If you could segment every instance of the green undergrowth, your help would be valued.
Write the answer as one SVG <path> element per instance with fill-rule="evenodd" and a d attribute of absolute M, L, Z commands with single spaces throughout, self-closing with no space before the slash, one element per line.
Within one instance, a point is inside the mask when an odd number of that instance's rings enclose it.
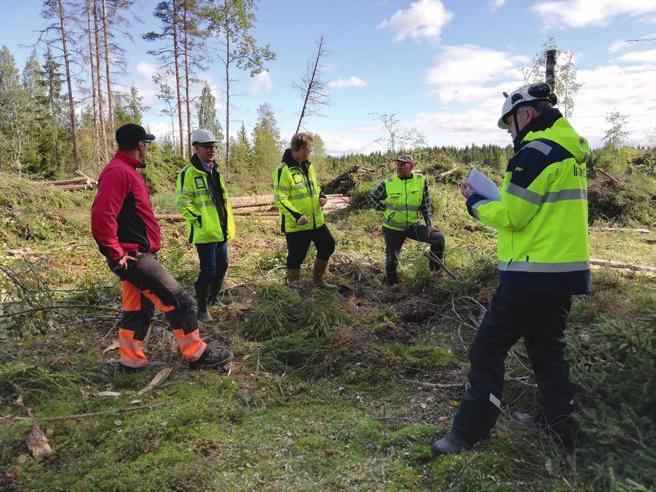
<path fill-rule="evenodd" d="M 572 375 L 580 401 L 581 410 L 578 415 L 580 434 L 578 454 L 582 480 L 599 489 L 628 490 L 647 490 L 656 485 L 656 392 L 656 371 L 654 364 L 656 353 L 656 280 L 638 282 L 615 275 L 602 273 L 594 276 L 596 295 L 581 302 L 573 314 L 573 326 L 577 336 L 569 336 L 570 352 L 573 360 Z"/>
<path fill-rule="evenodd" d="M 67 242 L 81 234 L 86 235 L 88 230 L 88 215 L 92 198 L 92 192 L 75 192 L 61 191 L 42 184 L 35 184 L 27 179 L 0 173 L 1 188 L 0 203 L 0 243 L 3 250 L 11 248 L 24 248 L 26 244 L 58 241 Z"/>
<path fill-rule="evenodd" d="M 6 198 L 1 204 L 27 225 L 30 213 L 41 214 L 45 235 L 19 236 L 20 229 L 10 225 L 3 233 L 3 247 L 31 247 L 38 256 L 4 258 L 16 278 L 2 277 L 3 313 L 26 309 L 25 315 L 0 318 L 0 333 L 5 350 L 0 352 L 0 415 L 27 419 L 0 418 L 0 490 L 432 490 L 649 490 L 654 487 L 655 409 L 654 364 L 656 284 L 653 279 L 593 271 L 594 295 L 575 298 L 567 333 L 573 380 L 579 402 L 579 447 L 573 460 L 564 459 L 542 434 L 519 428 L 507 417 L 508 410 L 534 411 L 535 390 L 522 345 L 506 360 L 508 378 L 504 390 L 504 411 L 490 439 L 462 455 L 432 458 L 429 444 L 447 432 L 467 377 L 467 350 L 496 286 L 495 253 L 496 233 L 469 217 L 454 185 L 430 185 L 435 205 L 435 224 L 446 236 L 446 265 L 455 276 L 430 274 L 424 246 L 408 240 L 401 253 L 401 286 L 391 289 L 384 284 L 384 251 L 379 212 L 361 207 L 374 181 L 356 184 L 361 204 L 329 216 L 329 225 L 337 243 L 328 280 L 341 286 L 338 293 L 311 288 L 308 280 L 314 253 L 312 247 L 297 287 L 284 285 L 285 245 L 276 225 L 239 218 L 237 238 L 231 243 L 228 285 L 232 302 L 227 309 L 211 308 L 217 323 L 200 326 L 204 338 L 213 345 L 228 345 L 237 357 L 231 374 L 186 370 L 161 315 L 155 319 L 145 348 L 150 357 L 174 370 L 162 387 L 139 395 L 155 373 L 125 374 L 115 369 L 116 349 L 105 350 L 114 338 L 120 299 L 118 280 L 105 266 L 87 232 L 90 196 L 48 191 L 39 205 L 38 191 L 21 182 L 11 184 L 25 201 Z M 592 233 L 592 256 L 654 265 L 653 234 Z M 163 245 L 159 260 L 191 292 L 198 266 L 195 249 L 186 243 L 182 222 L 162 223 Z M 30 413 L 48 436 L 55 453 L 39 460 L 31 459 L 22 435 L 32 424 Z M 174 213 L 169 167 L 162 171 L 153 202 L 160 213 Z M 38 310 L 56 304 L 75 305 L 73 309 Z M 83 244 L 69 250 L 62 246 L 72 239 Z M 66 224 L 50 217 L 56 212 L 66 216 Z"/>

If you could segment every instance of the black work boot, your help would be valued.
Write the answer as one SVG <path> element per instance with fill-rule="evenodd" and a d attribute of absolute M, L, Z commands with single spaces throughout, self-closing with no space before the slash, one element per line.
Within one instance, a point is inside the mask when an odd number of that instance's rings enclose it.
<path fill-rule="evenodd" d="M 228 306 L 218 298 L 222 287 L 224 278 L 216 276 L 212 281 L 209 288 L 208 299 L 208 305 L 215 305 L 221 308 L 225 308 Z"/>
<path fill-rule="evenodd" d="M 199 279 L 194 283 L 195 287 L 197 303 L 197 317 L 198 321 L 205 322 L 210 322 L 214 321 L 208 311 L 208 292 L 210 284 L 207 280 L 203 279 Z"/>
<path fill-rule="evenodd" d="M 432 450 L 433 454 L 437 455 L 441 455 L 454 454 L 459 453 L 464 450 L 470 449 L 471 446 L 467 445 L 465 441 L 456 436 L 452 433 L 449 433 L 448 435 L 432 444 Z"/>
<path fill-rule="evenodd" d="M 225 365 L 233 359 L 233 355 L 231 351 L 227 349 L 213 349 L 208 346 L 198 360 L 189 363 L 190 369 L 194 370 L 199 369 L 207 369 L 221 367 Z"/>
<path fill-rule="evenodd" d="M 387 283 L 389 286 L 393 286 L 398 284 L 399 282 L 398 272 L 395 270 L 387 270 L 386 273 Z"/>
<path fill-rule="evenodd" d="M 118 365 L 120 371 L 127 374 L 138 373 L 145 371 L 149 371 L 156 370 L 160 369 L 162 367 L 162 363 L 157 361 L 148 361 L 146 365 L 141 367 L 131 367 L 124 365 L 119 362 Z"/>
<path fill-rule="evenodd" d="M 296 269 L 289 269 L 288 267 L 287 272 L 287 282 L 289 285 L 293 285 L 297 284 L 300 280 L 300 272 L 301 272 L 300 268 Z"/>

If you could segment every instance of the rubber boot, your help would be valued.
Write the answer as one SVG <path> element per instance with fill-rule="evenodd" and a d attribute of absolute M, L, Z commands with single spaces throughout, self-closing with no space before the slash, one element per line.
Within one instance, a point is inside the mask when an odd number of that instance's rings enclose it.
<path fill-rule="evenodd" d="M 387 270 L 386 273 L 387 283 L 389 286 L 393 286 L 398 284 L 399 283 L 399 279 L 398 274 L 396 270 Z"/>
<path fill-rule="evenodd" d="M 205 322 L 210 322 L 214 321 L 208 311 L 208 293 L 210 284 L 207 280 L 203 279 L 199 279 L 194 283 L 195 287 L 197 303 L 197 317 L 198 321 Z"/>
<path fill-rule="evenodd" d="M 325 289 L 330 289 L 334 290 L 339 289 L 337 285 L 327 283 L 324 278 L 327 268 L 328 264 L 328 260 L 323 260 L 316 258 L 314 265 L 313 276 L 314 284 L 318 287 Z"/>
<path fill-rule="evenodd" d="M 291 285 L 291 284 L 295 284 L 299 282 L 300 278 L 300 268 L 298 269 L 289 269 L 288 267 L 287 272 L 287 283 Z"/>
<path fill-rule="evenodd" d="M 223 284 L 223 277 L 216 276 L 212 281 L 209 288 L 208 303 L 210 306 L 215 305 L 221 308 L 225 308 L 228 306 L 218 298 Z"/>

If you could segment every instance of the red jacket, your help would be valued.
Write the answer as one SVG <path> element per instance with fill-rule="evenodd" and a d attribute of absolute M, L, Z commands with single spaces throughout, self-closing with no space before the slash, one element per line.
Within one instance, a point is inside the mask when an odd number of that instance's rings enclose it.
<path fill-rule="evenodd" d="M 119 149 L 100 174 L 97 194 L 91 209 L 91 223 L 92 233 L 102 254 L 113 260 L 118 260 L 129 252 L 157 252 L 160 248 L 160 229 L 153 212 L 148 189 L 143 177 L 138 171 L 144 164 Z"/>

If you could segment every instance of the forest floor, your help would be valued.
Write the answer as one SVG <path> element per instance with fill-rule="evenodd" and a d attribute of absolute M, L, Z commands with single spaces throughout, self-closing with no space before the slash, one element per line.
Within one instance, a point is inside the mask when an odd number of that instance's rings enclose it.
<path fill-rule="evenodd" d="M 638 274 L 628 275 L 605 269 L 593 270 L 594 295 L 575 298 L 567 333 L 579 410 L 579 445 L 575 456 L 565 457 L 539 432 L 521 427 L 510 418 L 511 412 L 535 410 L 535 384 L 522 343 L 508 356 L 502 415 L 490 439 L 461 455 L 432 458 L 429 444 L 448 432 L 468 371 L 467 350 L 496 286 L 494 231 L 472 220 L 453 186 L 434 185 L 435 221 L 447 238 L 446 263 L 457 278 L 429 273 L 424 245 L 407 242 L 401 254 L 402 285 L 390 289 L 384 283 L 384 255 L 379 213 L 355 208 L 334 212 L 326 219 L 338 243 L 329 280 L 340 285 L 339 293 L 313 289 L 309 281 L 313 252 L 306 261 L 301 288 L 291 289 L 284 284 L 286 247 L 275 223 L 239 218 L 237 238 L 231 242 L 226 309 L 212 308 L 216 323 L 201 325 L 202 336 L 212 344 L 228 346 L 236 355 L 229 371 L 188 371 L 162 316 L 157 314 L 146 342 L 147 355 L 173 371 L 158 388 L 142 391 L 158 371 L 127 375 L 117 369 L 116 322 L 120 304 L 118 281 L 107 268 L 89 233 L 88 215 L 93 192 L 41 191 L 16 180 L 3 193 L 2 242 L 0 335 L 5 349 L 0 353 L 0 490 L 605 490 L 646 490 L 655 485 L 654 360 L 656 353 L 656 278 Z M 591 257 L 656 266 L 656 233 L 591 232 Z M 161 261 L 190 291 L 198 269 L 195 249 L 186 243 L 182 223 L 164 223 Z M 43 430 L 54 453 L 33 459 L 23 436 L 35 423 Z M 161 193 L 152 199 L 159 214 L 175 213 L 173 193 Z"/>

